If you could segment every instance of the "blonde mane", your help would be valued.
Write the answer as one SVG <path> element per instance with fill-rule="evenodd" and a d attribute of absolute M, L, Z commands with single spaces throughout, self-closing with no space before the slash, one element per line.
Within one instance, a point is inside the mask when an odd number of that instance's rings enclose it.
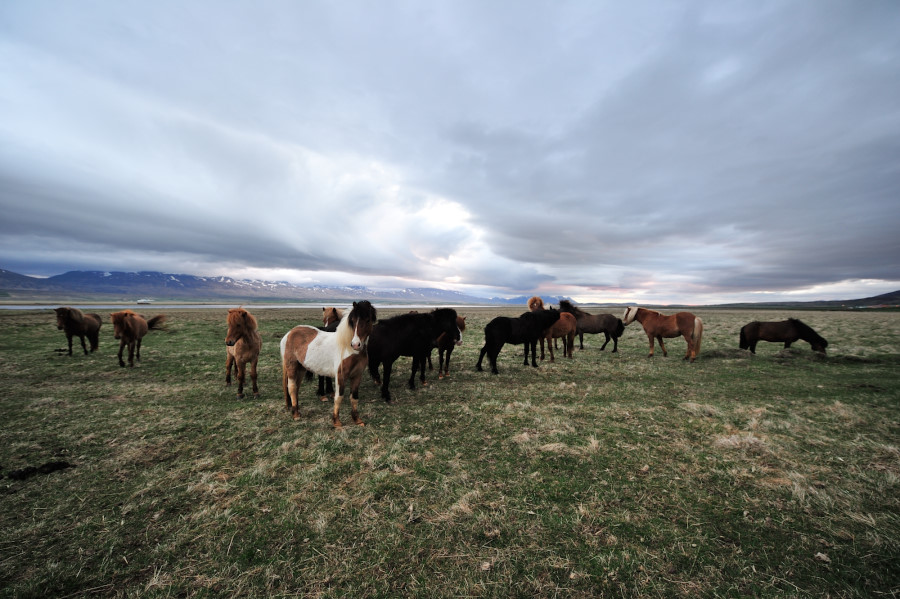
<path fill-rule="evenodd" d="M 349 313 L 342 316 L 339 324 L 335 332 L 335 337 L 340 353 L 341 358 L 360 353 L 352 348 L 352 341 L 354 332 L 349 323 Z"/>

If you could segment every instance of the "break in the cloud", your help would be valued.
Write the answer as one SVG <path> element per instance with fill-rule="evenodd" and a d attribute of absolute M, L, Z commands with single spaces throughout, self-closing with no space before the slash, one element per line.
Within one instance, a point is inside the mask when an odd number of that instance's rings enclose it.
<path fill-rule="evenodd" d="M 0 4 L 0 267 L 42 276 L 73 269 L 151 270 L 377 286 L 434 285 L 480 294 L 565 293 L 579 300 L 707 303 L 768 298 L 848 298 L 900 288 L 900 208 L 900 6 L 893 2 L 683 2 L 666 4 L 597 2 L 264 3 L 164 2 L 145 4 L 46 1 Z"/>

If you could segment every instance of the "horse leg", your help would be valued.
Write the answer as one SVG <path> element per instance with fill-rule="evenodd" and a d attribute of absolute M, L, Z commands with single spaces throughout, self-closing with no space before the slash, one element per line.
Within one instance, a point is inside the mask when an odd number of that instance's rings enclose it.
<path fill-rule="evenodd" d="M 582 331 L 580 334 L 579 332 L 580 345 L 580 349 L 583 350 L 584 348 L 583 344 L 584 334 Z"/>
<path fill-rule="evenodd" d="M 617 353 L 617 345 L 618 337 L 614 336 L 612 337 L 614 344 L 614 348 L 612 351 L 612 353 Z"/>
<path fill-rule="evenodd" d="M 683 360 L 689 360 L 693 362 L 695 356 L 693 346 L 693 341 L 691 337 L 690 333 L 683 335 L 687 343 L 687 348 L 686 353 Z"/>
<path fill-rule="evenodd" d="M 299 420 L 298 391 L 298 387 L 303 379 L 304 369 L 297 361 L 289 365 L 284 365 L 283 379 L 286 383 L 286 401 L 287 405 L 291 410 L 293 420 Z"/>
<path fill-rule="evenodd" d="M 545 358 L 544 344 L 545 342 L 543 335 L 540 339 L 540 343 L 541 353 L 540 359 L 543 361 Z M 547 344 L 552 356 L 552 342 L 548 337 Z M 527 349 L 526 351 L 526 360 L 527 358 Z M 552 362 L 552 357 L 551 360 Z"/>
<path fill-rule="evenodd" d="M 123 353 L 126 343 L 125 339 L 123 337 L 120 341 L 120 345 L 118 353 L 118 359 L 120 367 L 125 367 L 125 363 L 123 359 Z"/>
<path fill-rule="evenodd" d="M 786 349 L 790 348 L 792 344 L 792 340 L 788 340 L 784 342 L 784 349 Z"/>
<path fill-rule="evenodd" d="M 573 359 L 574 357 L 573 352 L 574 354 L 574 341 L 575 333 L 573 332 L 568 335 L 568 336 L 564 338 L 568 349 L 568 358 Z M 564 355 L 565 358 L 565 352 Z"/>
<path fill-rule="evenodd" d="M 487 352 L 487 343 L 481 348 L 479 358 L 477 362 L 475 367 L 477 371 L 482 372 L 482 362 L 484 357 Z"/>
<path fill-rule="evenodd" d="M 531 341 L 531 348 L 532 366 L 536 368 L 538 367 L 536 358 L 537 340 Z M 526 353 L 526 365 L 527 363 L 527 351 Z"/>
<path fill-rule="evenodd" d="M 393 361 L 389 360 L 384 360 L 384 366 L 383 379 L 382 383 L 381 394 L 385 402 L 390 403 L 392 399 L 389 388 L 391 372 L 392 370 Z M 336 399 L 337 401 L 337 394 L 340 390 L 340 384 L 337 384 Z"/>
<path fill-rule="evenodd" d="M 447 360 L 444 364 L 444 376 L 449 378 L 449 368 L 450 358 L 453 351 L 453 345 L 446 350 L 445 359 Z"/>
<path fill-rule="evenodd" d="M 550 355 L 550 362 L 555 362 L 554 347 L 556 343 L 556 339 L 551 336 L 547 337 L 547 344 L 549 349 Z M 543 358 L 543 352 L 542 354 L 542 360 Z"/>
<path fill-rule="evenodd" d="M 657 335 L 657 339 L 661 348 L 663 352 L 663 356 L 667 358 L 667 351 L 664 342 L 663 338 L 661 335 Z"/>
<path fill-rule="evenodd" d="M 415 380 L 416 373 L 419 368 L 422 357 L 415 355 L 412 358 L 412 362 L 411 375 L 408 382 L 408 387 L 411 391 L 416 389 Z M 423 374 L 422 378 L 424 379 L 424 364 L 422 364 L 422 370 Z"/>
<path fill-rule="evenodd" d="M 141 359 L 140 356 L 140 352 L 142 340 L 141 338 L 138 338 L 135 343 L 136 357 L 136 359 L 139 363 Z"/>
<path fill-rule="evenodd" d="M 610 340 L 610 335 L 608 332 L 604 332 L 605 337 L 605 341 L 602 345 L 600 349 L 600 351 L 604 351 L 606 347 Z"/>
<path fill-rule="evenodd" d="M 84 355 L 88 355 L 88 350 L 85 341 L 84 335 L 83 334 L 79 335 L 79 336 L 84 353 Z"/>
<path fill-rule="evenodd" d="M 654 348 L 655 338 L 652 334 L 648 334 L 649 342 L 649 352 L 648 357 L 652 358 L 654 355 Z"/>
<path fill-rule="evenodd" d="M 68 355 L 71 356 L 73 355 L 72 348 L 73 345 L 72 342 L 73 335 L 68 333 L 67 332 L 68 350 Z"/>
<path fill-rule="evenodd" d="M 226 369 L 226 375 L 225 386 L 230 387 L 232 383 L 232 367 L 234 363 L 234 358 L 233 353 L 227 352 Z"/>
<path fill-rule="evenodd" d="M 257 377 L 258 369 L 257 371 L 258 360 L 258 356 L 251 361 L 251 375 L 252 387 L 254 398 L 259 398 L 260 395 L 258 386 Z"/>
<path fill-rule="evenodd" d="M 243 389 L 245 380 L 246 365 L 242 359 L 238 359 L 236 358 L 237 376 L 238 385 L 237 396 L 238 399 L 243 399 L 244 397 Z"/>

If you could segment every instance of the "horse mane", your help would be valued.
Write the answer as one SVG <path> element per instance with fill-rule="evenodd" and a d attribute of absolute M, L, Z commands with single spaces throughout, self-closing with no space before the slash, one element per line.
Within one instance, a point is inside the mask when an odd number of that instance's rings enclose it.
<path fill-rule="evenodd" d="M 258 324 L 255 317 L 243 308 L 234 308 L 228 310 L 227 323 L 229 327 L 245 325 L 251 332 L 257 330 Z"/>
<path fill-rule="evenodd" d="M 827 346 L 827 341 L 813 329 L 798 319 L 794 318 L 789 318 L 788 321 L 790 322 L 802 332 L 802 336 L 807 336 L 826 346 Z"/>
<path fill-rule="evenodd" d="M 538 296 L 533 296 L 527 301 L 527 306 L 530 311 L 540 310 L 544 309 L 543 300 Z"/>
<path fill-rule="evenodd" d="M 560 311 L 565 312 L 569 312 L 576 316 L 576 318 L 582 316 L 589 314 L 578 307 L 573 304 L 568 300 L 560 300 Z"/>

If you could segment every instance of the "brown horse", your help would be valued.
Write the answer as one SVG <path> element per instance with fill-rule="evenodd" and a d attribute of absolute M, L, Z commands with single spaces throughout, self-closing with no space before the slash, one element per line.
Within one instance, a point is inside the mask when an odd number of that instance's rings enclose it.
<path fill-rule="evenodd" d="M 528 309 L 533 312 L 536 311 L 544 310 L 544 304 L 542 299 L 538 296 L 533 296 L 528 300 L 527 305 Z"/>
<path fill-rule="evenodd" d="M 335 326 L 341 319 L 343 315 L 343 311 L 337 308 L 333 307 L 323 307 L 323 327 L 328 328 L 330 324 L 335 323 Z"/>
<path fill-rule="evenodd" d="M 439 380 L 449 376 L 449 367 L 450 357 L 455 347 L 462 344 L 462 333 L 466 330 L 465 317 L 457 316 L 456 321 L 460 336 L 458 341 L 451 336 L 444 332 L 437 338 L 436 345 L 439 355 Z M 430 369 L 432 369 L 430 352 L 429 351 L 428 360 Z"/>
<path fill-rule="evenodd" d="M 550 361 L 555 362 L 554 349 L 554 340 L 558 338 L 563 338 L 563 343 L 564 357 L 573 358 L 574 340 L 576 333 L 576 318 L 572 314 L 560 311 L 559 318 L 552 326 L 545 330 L 540 340 L 541 350 L 541 360 L 545 359 L 544 348 L 544 340 L 546 339 L 550 354 Z"/>
<path fill-rule="evenodd" d="M 99 330 L 102 324 L 102 318 L 97 314 L 91 313 L 85 314 L 79 309 L 68 307 L 55 308 L 58 330 L 64 330 L 68 341 L 68 355 L 72 357 L 72 340 L 74 336 L 79 337 L 85 356 L 89 353 L 85 341 L 85 335 L 90 343 L 90 351 L 94 352 L 98 347 L 99 339 Z"/>
<path fill-rule="evenodd" d="M 282 359 L 283 387 L 287 408 L 291 409 L 293 420 L 299 420 L 298 389 L 307 370 L 319 375 L 333 377 L 336 383 L 332 417 L 334 426 L 340 429 L 339 411 L 345 389 L 350 387 L 351 416 L 356 424 L 363 425 L 358 413 L 358 391 L 362 376 L 368 364 L 366 345 L 376 319 L 376 311 L 369 301 L 353 302 L 353 309 L 343 317 L 334 332 L 323 331 L 315 327 L 304 325 L 295 326 L 282 338 L 280 346 Z"/>
<path fill-rule="evenodd" d="M 575 316 L 577 323 L 576 333 L 580 340 L 580 349 L 584 349 L 583 341 L 585 333 L 592 334 L 604 333 L 605 340 L 599 351 L 603 351 L 611 338 L 615 344 L 612 353 L 617 353 L 617 343 L 624 331 L 624 324 L 621 319 L 611 314 L 591 314 L 584 311 L 567 300 L 560 300 L 560 312 L 568 312 Z"/>
<path fill-rule="evenodd" d="M 684 337 L 687 343 L 687 352 L 683 358 L 693 363 L 700 350 L 703 328 L 702 320 L 689 312 L 681 312 L 667 316 L 655 311 L 632 306 L 626 309 L 622 322 L 627 325 L 636 320 L 641 323 L 649 339 L 650 347 L 649 357 L 654 356 L 654 338 L 658 341 L 664 356 L 668 355 L 662 338 L 674 338 L 680 335 Z"/>
<path fill-rule="evenodd" d="M 829 343 L 810 327 L 798 319 L 791 318 L 785 321 L 773 322 L 764 322 L 754 321 L 741 328 L 739 345 L 740 349 L 747 349 L 755 354 L 756 345 L 758 341 L 783 342 L 785 349 L 790 347 L 792 343 L 798 340 L 803 340 L 809 342 L 813 351 L 824 354 Z"/>
<path fill-rule="evenodd" d="M 250 373 L 254 398 L 260 397 L 257 382 L 257 365 L 262 343 L 259 332 L 256 318 L 243 308 L 237 308 L 228 310 L 227 321 L 228 328 L 225 340 L 227 357 L 226 364 L 226 386 L 231 386 L 233 367 L 238 381 L 237 398 L 241 400 L 244 396 L 243 389 L 245 381 L 246 366 L 249 362 L 251 368 Z"/>
<path fill-rule="evenodd" d="M 124 368 L 123 353 L 126 343 L 129 349 L 129 366 L 133 368 L 135 357 L 140 362 L 140 351 L 142 339 L 149 330 L 159 330 L 166 317 L 165 315 L 158 315 L 149 320 L 131 310 L 124 310 L 110 315 L 114 328 L 114 338 L 121 341 L 118 353 L 119 366 Z"/>

